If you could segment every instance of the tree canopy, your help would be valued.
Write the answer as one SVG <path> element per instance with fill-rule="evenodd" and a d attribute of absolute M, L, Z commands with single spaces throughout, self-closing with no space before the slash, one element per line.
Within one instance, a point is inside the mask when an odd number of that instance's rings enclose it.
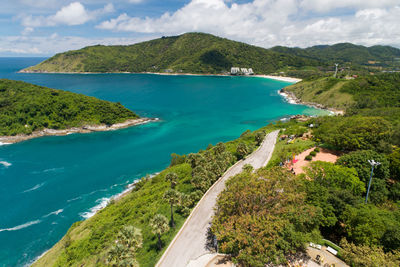
<path fill-rule="evenodd" d="M 40 130 L 44 128 L 55 129 L 63 129 L 88 125 L 106 124 L 109 125 L 125 121 L 129 119 L 134 119 L 139 117 L 135 113 L 127 109 L 121 103 L 114 103 L 83 95 L 70 92 L 43 87 L 19 81 L 0 79 L 0 135 L 29 134 L 36 130 Z"/>

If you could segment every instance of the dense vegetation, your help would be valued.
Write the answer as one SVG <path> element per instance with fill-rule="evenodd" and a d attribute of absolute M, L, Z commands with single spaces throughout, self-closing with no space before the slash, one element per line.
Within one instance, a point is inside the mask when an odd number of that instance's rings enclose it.
<path fill-rule="evenodd" d="M 344 109 L 351 115 L 357 114 L 381 116 L 393 120 L 400 118 L 400 73 L 382 73 L 375 75 L 363 75 L 354 79 L 344 79 L 345 74 L 340 78 L 327 77 L 311 78 L 290 86 L 284 89 L 295 94 L 299 98 L 306 102 L 312 102 L 321 104 L 327 107 Z"/>
<path fill-rule="evenodd" d="M 322 61 L 324 62 L 328 62 L 332 65 L 334 63 L 345 63 L 350 62 L 354 64 L 367 65 L 365 64 L 381 66 L 392 66 L 396 63 L 400 67 L 400 49 L 388 46 L 382 46 L 378 45 L 370 47 L 360 46 L 362 45 L 356 45 L 349 43 L 341 43 L 333 45 L 319 45 L 303 49 L 299 48 L 291 48 L 279 46 L 273 47 L 271 50 L 279 52 Z"/>
<path fill-rule="evenodd" d="M 136 114 L 129 110 L 119 103 L 114 103 L 79 94 L 33 85 L 24 82 L 0 79 L 0 135 L 8 136 L 19 134 L 29 134 L 36 130 L 40 130 L 44 128 L 55 129 L 63 129 L 88 125 L 105 124 L 109 125 L 131 119 L 139 118 Z"/>
<path fill-rule="evenodd" d="M 230 179 L 227 183 L 227 187 L 218 199 L 216 215 L 213 220 L 213 230 L 219 240 L 221 252 L 232 254 L 236 261 L 247 266 L 263 266 L 267 263 L 286 263 L 286 255 L 294 254 L 299 250 L 304 250 L 306 241 L 319 239 L 318 227 L 320 223 L 319 219 L 322 215 L 320 209 L 306 203 L 306 195 L 302 186 L 302 181 L 290 172 L 279 167 L 266 170 L 260 170 L 255 174 L 251 172 L 244 172 Z"/>
<path fill-rule="evenodd" d="M 277 123 L 286 129 L 283 134 L 299 136 L 305 133 L 308 125 L 313 124 L 313 140 L 298 139 L 294 142 L 278 141 L 272 158 L 267 167 L 255 173 L 245 172 L 231 179 L 225 192 L 221 194 L 218 203 L 217 214 L 213 221 L 214 229 L 219 241 L 221 252 L 232 254 L 234 261 L 247 266 L 263 266 L 267 263 L 285 262 L 297 252 L 304 251 L 304 245 L 310 241 L 322 243 L 321 236 L 343 246 L 338 256 L 353 266 L 379 266 L 370 263 L 376 260 L 380 266 L 398 266 L 400 262 L 400 181 L 399 170 L 400 154 L 398 148 L 393 147 L 392 131 L 391 124 L 382 118 L 354 116 L 335 118 L 327 117 L 313 119 L 307 122 L 299 122 Z M 278 166 L 292 156 L 316 145 L 341 151 L 342 155 L 335 164 L 326 162 L 311 162 L 304 174 L 296 176 Z M 364 203 L 371 169 L 367 159 L 373 159 L 381 163 L 374 172 L 368 204 Z M 392 148 L 385 151 L 381 146 Z M 363 255 L 367 250 L 370 254 Z"/>
<path fill-rule="evenodd" d="M 135 186 L 134 190 L 119 200 L 111 201 L 108 206 L 89 219 L 73 224 L 67 234 L 33 266 L 105 266 L 111 262 L 117 265 L 115 255 L 121 255 L 121 265 L 129 259 L 132 264 L 136 262 L 141 266 L 154 266 L 191 211 L 203 194 L 221 174 L 239 158 L 243 156 L 241 150 L 237 147 L 244 147 L 246 154 L 251 153 L 259 143 L 260 136 L 264 136 L 266 132 L 272 131 L 277 126 L 271 125 L 255 132 L 245 131 L 239 139 L 223 144 L 209 145 L 206 150 L 186 155 L 172 154 L 171 164 L 168 168 L 152 178 L 144 177 Z M 141 244 L 132 247 L 131 251 L 123 247 L 117 249 L 115 240 L 124 240 L 123 234 L 127 226 L 131 227 L 132 233 L 140 231 Z M 127 254 L 135 258 L 127 258 Z M 165 224 L 166 219 L 169 224 Z"/>
<path fill-rule="evenodd" d="M 272 51 L 262 48 L 202 33 L 188 33 L 179 36 L 165 37 L 128 46 L 94 46 L 58 54 L 36 66 L 26 69 L 30 71 L 69 72 L 164 72 L 168 70 L 175 72 L 192 73 L 219 73 L 229 71 L 232 66 L 251 68 L 257 73 L 270 73 L 287 66 L 292 66 L 298 68 L 302 66 L 316 66 L 321 64 L 317 61 Z"/>
<path fill-rule="evenodd" d="M 27 71 L 42 72 L 172 72 L 195 73 L 210 73 L 215 74 L 229 72 L 231 67 L 235 66 L 248 68 L 252 68 L 258 74 L 284 74 L 290 76 L 305 78 L 320 76 L 324 76 L 334 70 L 333 64 L 337 63 L 348 72 L 356 73 L 369 73 L 369 71 L 394 70 L 400 68 L 400 49 L 387 46 L 364 47 L 347 43 L 328 46 L 316 46 L 303 49 L 299 48 L 277 47 L 266 49 L 202 33 L 188 33 L 178 36 L 165 37 L 128 46 L 106 46 L 98 45 L 58 54 L 35 66 L 26 69 Z"/>

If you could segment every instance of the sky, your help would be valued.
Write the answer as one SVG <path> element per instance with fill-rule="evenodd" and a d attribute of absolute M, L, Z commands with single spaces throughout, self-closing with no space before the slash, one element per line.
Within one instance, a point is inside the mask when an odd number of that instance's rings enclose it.
<path fill-rule="evenodd" d="M 389 45 L 400 48 L 400 0 L 222 0 L 16 0 L 0 0 L 0 56 L 51 56 L 57 53 L 97 44 L 112 45 L 120 44 L 125 45 L 167 36 L 182 34 L 186 32 L 203 32 L 267 48 L 279 45 L 294 47 L 307 47 L 315 45 L 348 42 L 367 46 L 378 45 Z"/>

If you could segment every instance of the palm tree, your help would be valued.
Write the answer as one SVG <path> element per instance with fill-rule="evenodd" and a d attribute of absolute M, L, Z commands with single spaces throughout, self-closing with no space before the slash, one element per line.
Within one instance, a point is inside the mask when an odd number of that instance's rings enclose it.
<path fill-rule="evenodd" d="M 237 147 L 237 150 L 236 151 L 240 158 L 241 159 L 243 159 L 249 152 L 249 150 L 246 144 L 242 142 L 240 142 Z"/>
<path fill-rule="evenodd" d="M 168 224 L 168 220 L 165 216 L 160 214 L 156 214 L 152 219 L 150 222 L 150 226 L 152 229 L 153 234 L 157 235 L 158 241 L 158 248 L 160 251 L 162 247 L 161 236 L 163 234 L 166 232 L 168 232 L 170 228 Z"/>
<path fill-rule="evenodd" d="M 164 194 L 164 199 L 167 200 L 170 205 L 171 213 L 171 219 L 170 224 L 172 228 L 173 226 L 174 228 L 175 224 L 173 216 L 173 206 L 179 204 L 180 200 L 180 196 L 179 192 L 173 189 L 168 189 Z"/>
<path fill-rule="evenodd" d="M 176 186 L 178 178 L 177 174 L 173 172 L 171 172 L 167 174 L 166 175 L 165 177 L 167 181 L 170 181 L 171 185 L 171 189 L 172 189 Z"/>
<path fill-rule="evenodd" d="M 138 249 L 142 247 L 143 239 L 140 229 L 136 228 L 131 225 L 127 226 L 124 226 L 118 234 L 114 245 L 108 250 L 107 257 L 107 264 L 114 266 L 123 267 L 121 266 L 139 267 L 139 265 L 135 258 L 136 253 Z"/>

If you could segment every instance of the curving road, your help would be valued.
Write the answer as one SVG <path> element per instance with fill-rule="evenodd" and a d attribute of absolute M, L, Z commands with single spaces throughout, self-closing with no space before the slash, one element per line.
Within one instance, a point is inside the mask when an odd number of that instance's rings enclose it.
<path fill-rule="evenodd" d="M 241 172 L 244 164 L 251 164 L 255 170 L 266 165 L 270 159 L 274 149 L 279 130 L 268 134 L 259 148 L 245 159 L 238 162 L 226 171 L 224 175 L 208 190 L 196 206 L 159 261 L 156 265 L 158 267 L 184 267 L 188 265 L 190 261 L 193 261 L 210 252 L 207 248 L 207 233 L 214 213 L 213 209 L 216 204 L 218 195 L 225 189 L 225 182 L 231 177 Z"/>

